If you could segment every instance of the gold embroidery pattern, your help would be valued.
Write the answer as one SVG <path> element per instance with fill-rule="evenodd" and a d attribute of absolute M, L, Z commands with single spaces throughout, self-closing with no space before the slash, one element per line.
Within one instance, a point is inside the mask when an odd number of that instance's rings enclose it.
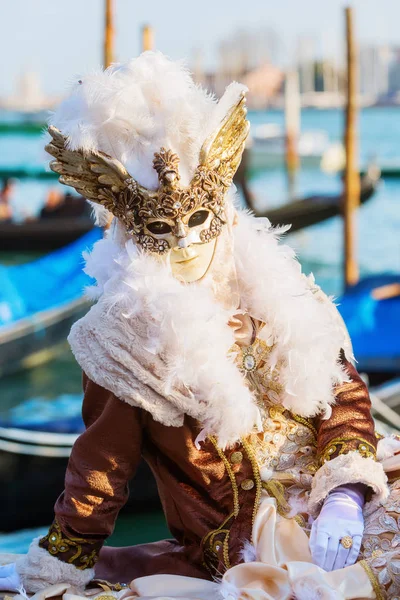
<path fill-rule="evenodd" d="M 59 523 L 55 520 L 46 536 L 39 541 L 39 546 L 46 549 L 51 555 L 59 558 L 69 552 L 73 552 L 72 556 L 66 560 L 69 564 L 73 564 L 77 569 L 82 570 L 93 568 L 98 559 L 98 549 L 93 549 L 89 554 L 83 550 L 85 545 L 95 545 L 99 546 L 99 542 L 85 539 L 86 538 L 71 538 L 63 536 Z"/>
<path fill-rule="evenodd" d="M 280 405 L 283 388 L 279 380 L 279 370 L 283 361 L 278 361 L 275 367 L 271 368 L 269 364 L 269 357 L 275 346 L 274 344 L 270 345 L 260 338 L 256 338 L 250 346 L 244 347 L 234 344 L 229 353 L 236 354 L 235 359 L 236 365 L 241 373 L 245 376 L 251 389 L 255 392 L 258 406 L 262 415 L 264 407 L 266 401 L 275 405 Z"/>
<path fill-rule="evenodd" d="M 262 482 L 262 487 L 267 491 L 269 495 L 275 498 L 277 503 L 277 509 L 278 513 L 282 516 L 286 516 L 291 512 L 291 508 L 285 497 L 285 489 L 284 485 L 280 482 L 272 479 L 266 482 Z"/>
<path fill-rule="evenodd" d="M 229 539 L 230 531 L 227 527 L 228 523 L 235 518 L 234 513 L 231 513 L 218 528 L 207 533 L 201 541 L 201 546 L 203 549 L 203 564 L 211 574 L 213 577 L 216 573 L 217 567 L 219 560 L 218 552 L 222 547 L 223 553 L 223 561 L 225 569 L 230 569 L 229 550 Z"/>
<path fill-rule="evenodd" d="M 255 497 L 253 510 L 252 515 L 252 530 L 261 499 L 262 484 L 258 465 L 253 450 L 251 446 L 246 440 L 242 439 L 242 443 L 251 464 L 256 485 L 256 493 Z"/>
<path fill-rule="evenodd" d="M 233 493 L 233 503 L 234 507 L 233 512 L 233 516 L 237 516 L 239 512 L 239 501 L 238 488 L 235 476 L 231 466 L 223 451 L 219 447 L 216 438 L 211 435 L 209 438 L 219 456 L 223 462 L 226 469 L 231 482 Z"/>
<path fill-rule="evenodd" d="M 362 560 L 358 562 L 362 566 L 366 573 L 370 581 L 373 588 L 373 590 L 376 596 L 376 600 L 385 600 L 385 597 L 382 592 L 378 581 L 373 572 L 371 568 L 365 560 Z"/>
<path fill-rule="evenodd" d="M 219 561 L 218 551 L 222 548 L 223 562 L 226 569 L 230 569 L 229 550 L 229 539 L 230 531 L 227 526 L 230 521 L 235 519 L 239 513 L 239 494 L 235 476 L 231 465 L 224 453 L 219 447 L 215 436 L 210 436 L 209 438 L 225 467 L 231 483 L 233 495 L 233 511 L 218 528 L 207 533 L 201 541 L 201 546 L 203 549 L 203 564 L 214 577 Z"/>
<path fill-rule="evenodd" d="M 120 591 L 125 590 L 128 586 L 128 584 L 124 583 L 112 583 L 106 580 L 100 579 L 94 579 L 89 583 L 90 587 L 95 587 L 97 586 L 101 588 L 106 592 L 113 591 Z"/>
<path fill-rule="evenodd" d="M 393 600 L 400 599 L 400 482 L 389 485 L 390 495 L 383 503 L 374 501 L 366 504 L 364 511 L 365 525 L 360 556 L 361 562 L 367 564 L 378 583 L 381 596 L 376 592 L 378 598 Z"/>
<path fill-rule="evenodd" d="M 310 421 L 311 420 L 302 417 L 298 415 L 291 413 L 292 418 L 298 423 L 299 423 L 310 429 L 316 439 L 318 434 L 317 430 Z"/>
<path fill-rule="evenodd" d="M 335 456 L 346 454 L 351 451 L 357 451 L 363 458 L 376 458 L 376 449 L 368 441 L 362 438 L 354 437 L 348 437 L 346 438 L 339 438 L 332 440 L 324 450 L 320 454 L 319 460 L 321 464 L 330 461 L 334 455 Z M 353 446 L 356 442 L 356 447 Z"/>

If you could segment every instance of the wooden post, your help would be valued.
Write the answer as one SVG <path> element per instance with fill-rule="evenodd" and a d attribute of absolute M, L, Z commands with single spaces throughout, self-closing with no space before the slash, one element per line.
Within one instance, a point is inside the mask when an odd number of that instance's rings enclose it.
<path fill-rule="evenodd" d="M 347 86 L 345 144 L 346 160 L 344 184 L 344 279 L 346 288 L 356 284 L 359 279 L 359 273 L 356 248 L 357 244 L 356 217 L 360 201 L 360 180 L 358 164 L 357 103 L 358 90 L 357 51 L 354 32 L 353 9 L 347 6 L 345 10 L 346 24 L 347 66 Z"/>
<path fill-rule="evenodd" d="M 113 14 L 113 0 L 105 0 L 105 19 L 104 42 L 104 69 L 111 65 L 114 60 L 114 37 Z"/>
<path fill-rule="evenodd" d="M 294 200 L 294 195 L 295 175 L 299 167 L 298 146 L 298 141 L 300 129 L 300 104 L 299 79 L 297 71 L 290 71 L 286 73 L 285 86 L 285 126 L 286 134 L 285 143 L 285 161 L 288 178 L 289 188 L 289 197 Z"/>
<path fill-rule="evenodd" d="M 149 25 L 144 25 L 142 29 L 142 52 L 146 51 L 153 50 L 154 46 L 154 37 L 153 28 Z"/>

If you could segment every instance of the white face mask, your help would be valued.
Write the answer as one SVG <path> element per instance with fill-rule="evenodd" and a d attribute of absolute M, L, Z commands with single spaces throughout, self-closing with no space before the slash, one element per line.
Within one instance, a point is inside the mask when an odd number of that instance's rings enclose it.
<path fill-rule="evenodd" d="M 215 217 L 213 212 L 205 208 L 200 208 L 179 218 L 173 219 L 152 219 L 146 222 L 144 228 L 144 233 L 151 236 L 155 241 L 159 240 L 160 245 L 167 243 L 169 247 L 168 253 L 172 272 L 176 278 L 186 283 L 198 281 L 206 274 L 212 262 L 218 235 L 223 225 L 221 221 Z"/>

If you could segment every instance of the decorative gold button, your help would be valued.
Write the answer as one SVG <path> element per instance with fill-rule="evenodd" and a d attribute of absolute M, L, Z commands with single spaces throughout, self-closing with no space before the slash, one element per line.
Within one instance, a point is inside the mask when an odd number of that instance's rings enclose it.
<path fill-rule="evenodd" d="M 248 491 L 252 489 L 253 488 L 255 484 L 253 480 L 249 479 L 245 479 L 241 484 L 242 489 Z"/>
<path fill-rule="evenodd" d="M 238 464 L 242 462 L 243 458 L 243 453 L 239 451 L 236 451 L 232 453 L 230 459 L 232 464 Z"/>

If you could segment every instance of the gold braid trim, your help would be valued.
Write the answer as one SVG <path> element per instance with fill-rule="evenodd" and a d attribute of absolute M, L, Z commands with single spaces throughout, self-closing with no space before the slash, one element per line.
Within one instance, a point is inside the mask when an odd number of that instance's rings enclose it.
<path fill-rule="evenodd" d="M 307 427 L 314 435 L 317 438 L 318 434 L 317 430 L 309 420 L 298 415 L 293 413 L 290 413 L 293 419 L 297 422 Z"/>
<path fill-rule="evenodd" d="M 239 500 L 238 487 L 236 482 L 235 475 L 231 466 L 223 451 L 219 447 L 216 438 L 212 436 L 208 437 L 216 450 L 219 456 L 223 462 L 226 469 L 232 485 L 233 495 L 233 505 L 234 503 L 233 515 L 236 517 L 239 513 Z"/>
<path fill-rule="evenodd" d="M 275 498 L 277 503 L 277 510 L 280 515 L 286 517 L 291 510 L 291 506 L 289 504 L 286 500 L 285 495 L 285 489 L 284 485 L 280 482 L 273 479 L 262 483 L 262 487 L 267 491 L 269 495 Z"/>
<path fill-rule="evenodd" d="M 256 516 L 259 506 L 261 498 L 262 487 L 262 483 L 260 475 L 259 469 L 255 455 L 253 450 L 250 444 L 244 439 L 242 439 L 242 444 L 247 454 L 251 464 L 256 485 L 256 493 L 255 497 L 253 510 L 252 515 L 252 534 L 253 532 L 253 528 Z"/>
<path fill-rule="evenodd" d="M 354 451 L 358 452 L 363 457 L 376 459 L 376 450 L 373 445 L 365 439 L 357 437 L 346 437 L 342 438 L 337 438 L 333 440 L 320 452 L 319 457 L 320 464 L 327 462 L 339 455 L 346 454 L 349 452 Z"/>
<path fill-rule="evenodd" d="M 128 584 L 124 583 L 112 583 L 106 580 L 100 579 L 92 579 L 88 587 L 92 588 L 94 587 L 98 587 L 102 588 L 105 592 L 114 591 L 120 591 L 125 590 L 128 586 Z M 116 599 L 113 596 L 114 600 Z"/>
<path fill-rule="evenodd" d="M 371 583 L 374 592 L 376 596 L 376 600 L 385 600 L 385 596 L 382 592 L 381 587 L 377 579 L 370 566 L 365 560 L 360 560 L 359 563 L 365 571 Z"/>
<path fill-rule="evenodd" d="M 229 544 L 230 530 L 228 530 L 223 541 L 223 552 L 224 564 L 228 570 L 231 568 L 231 565 L 229 557 Z"/>
<path fill-rule="evenodd" d="M 226 569 L 230 569 L 229 550 L 229 539 L 230 531 L 226 526 L 230 521 L 238 516 L 240 507 L 239 504 L 239 494 L 235 476 L 232 467 L 224 453 L 219 447 L 215 436 L 208 436 L 211 442 L 224 465 L 231 483 L 233 495 L 233 511 L 223 522 L 218 528 L 207 533 L 201 541 L 201 546 L 203 550 L 203 564 L 212 575 L 215 576 L 213 563 L 219 561 L 217 545 L 221 545 L 223 553 L 223 562 Z M 220 535 L 223 536 L 222 539 L 216 537 Z"/>
<path fill-rule="evenodd" d="M 89 568 L 93 568 L 98 559 L 98 555 L 102 542 L 90 540 L 84 538 L 64 537 L 60 526 L 57 520 L 55 520 L 49 530 L 48 534 L 39 541 L 39 547 L 46 549 L 52 555 L 67 563 L 72 564 L 79 570 L 84 570 Z M 85 549 L 85 546 L 93 546 L 97 546 L 91 551 Z M 73 555 L 67 557 L 68 553 Z"/>

